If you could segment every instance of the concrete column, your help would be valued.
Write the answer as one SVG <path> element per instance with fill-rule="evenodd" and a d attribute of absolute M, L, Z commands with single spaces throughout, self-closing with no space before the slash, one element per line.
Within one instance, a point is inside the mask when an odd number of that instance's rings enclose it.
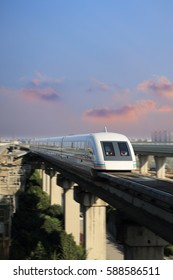
<path fill-rule="evenodd" d="M 140 155 L 139 153 L 138 157 L 139 161 L 139 165 L 140 173 L 142 174 L 146 174 L 148 173 L 148 169 L 149 157 L 148 155 Z"/>
<path fill-rule="evenodd" d="M 56 173 L 53 169 L 49 172 L 50 178 L 50 204 L 53 205 L 54 204 L 53 201 L 54 196 L 54 192 L 56 189 L 56 175 L 55 177 Z"/>
<path fill-rule="evenodd" d="M 49 196 L 50 194 L 50 178 L 49 174 L 46 174 L 46 192 Z"/>
<path fill-rule="evenodd" d="M 95 202 L 91 205 L 84 208 L 84 233 L 85 247 L 87 254 L 87 259 L 90 260 L 95 260 L 93 259 L 101 260 L 105 260 L 106 258 L 106 213 L 105 208 L 106 210 L 105 203 L 101 199 L 97 198 Z"/>
<path fill-rule="evenodd" d="M 46 192 L 46 176 L 45 169 L 42 169 L 42 190 Z"/>
<path fill-rule="evenodd" d="M 164 179 L 165 177 L 165 169 L 166 157 L 162 157 L 157 156 L 153 157 L 155 158 L 156 168 L 156 176 L 161 179 Z"/>
<path fill-rule="evenodd" d="M 52 172 L 50 174 L 50 201 L 51 205 L 56 204 L 60 205 L 61 207 L 62 205 L 62 197 L 63 191 L 61 187 L 56 185 L 57 181 L 57 175 L 58 177 L 57 173 L 52 170 Z"/>
<path fill-rule="evenodd" d="M 80 206 L 74 199 L 74 183 L 68 180 L 64 179 L 63 182 L 62 186 L 64 190 L 64 208 L 65 226 L 65 230 L 68 234 L 72 234 L 77 245 L 81 244 L 80 243 Z"/>
<path fill-rule="evenodd" d="M 124 259 L 127 260 L 163 260 L 164 256 L 164 246 L 166 246 L 167 242 L 146 228 L 139 225 L 127 224 L 129 225 L 125 225 L 124 244 Z"/>
<path fill-rule="evenodd" d="M 80 187 L 76 188 L 75 189 L 75 199 L 83 206 L 83 210 L 84 218 L 83 216 L 84 230 L 84 242 L 88 261 L 89 260 L 95 260 L 93 259 L 101 260 L 105 260 L 106 258 L 106 203 L 94 195 L 93 194 L 80 191 Z"/>
<path fill-rule="evenodd" d="M 42 172 L 42 190 L 48 194 L 49 196 L 50 194 L 50 177 L 47 170 L 45 169 L 43 169 Z"/>

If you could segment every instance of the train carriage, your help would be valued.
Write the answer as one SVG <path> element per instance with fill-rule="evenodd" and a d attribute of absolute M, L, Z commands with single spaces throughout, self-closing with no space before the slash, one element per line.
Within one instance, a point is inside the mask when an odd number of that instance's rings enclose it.
<path fill-rule="evenodd" d="M 136 161 L 134 152 L 131 144 L 127 137 L 121 134 L 115 133 L 104 132 L 102 133 L 96 133 L 90 134 L 59 137 L 50 138 L 38 139 L 31 141 L 30 147 L 31 151 L 42 154 L 59 159 L 63 161 L 69 161 L 80 165 L 83 167 L 89 167 L 97 171 L 130 171 L 135 169 L 136 165 Z"/>

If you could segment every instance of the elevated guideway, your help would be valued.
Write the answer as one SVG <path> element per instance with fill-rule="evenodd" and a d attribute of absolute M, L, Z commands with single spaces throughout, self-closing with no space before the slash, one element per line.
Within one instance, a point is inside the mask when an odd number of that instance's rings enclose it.
<path fill-rule="evenodd" d="M 154 157 L 156 168 L 156 174 L 157 178 L 165 179 L 165 171 L 166 161 L 167 157 L 173 157 L 173 143 L 171 144 L 172 143 L 165 144 L 167 143 L 132 143 L 136 156 L 138 156 L 139 162 L 139 166 L 141 174 L 146 174 L 148 173 L 149 165 L 149 157 L 152 156 Z"/>
<path fill-rule="evenodd" d="M 110 205 L 120 210 L 122 214 L 135 222 L 146 227 L 167 241 L 173 244 L 173 183 L 164 180 L 160 180 L 145 176 L 143 176 L 131 173 L 117 173 L 111 174 L 103 172 L 98 172 L 98 178 L 93 178 L 87 169 L 83 169 L 75 164 L 64 162 L 53 157 L 39 154 L 49 162 L 50 166 L 60 172 L 62 177 L 64 177 L 78 184 L 75 193 L 76 197 L 82 197 L 82 192 L 88 192 L 92 194 L 106 202 Z"/>
<path fill-rule="evenodd" d="M 132 143 L 132 145 L 136 154 L 151 155 L 156 156 L 173 157 L 173 142 L 172 144 L 168 143 L 169 144 L 163 143 Z"/>
<path fill-rule="evenodd" d="M 112 173 L 98 172 L 96 177 L 92 176 L 89 168 L 83 168 L 79 165 L 67 159 L 62 160 L 55 155 L 49 154 L 44 154 L 40 151 L 31 152 L 27 155 L 34 166 L 38 163 L 37 167 L 42 177 L 42 188 L 50 195 L 50 201 L 54 201 L 56 196 L 59 201 L 58 203 L 64 207 L 65 227 L 66 232 L 72 234 L 77 244 L 79 244 L 80 228 L 79 220 L 80 212 L 80 205 L 83 210 L 84 236 L 85 245 L 88 259 L 105 259 L 106 235 L 106 206 L 109 205 L 116 208 L 121 217 L 123 225 L 123 230 L 122 235 L 124 247 L 124 259 L 163 259 L 163 247 L 168 243 L 173 244 L 173 183 L 148 176 L 129 172 L 122 173 L 118 172 Z"/>
<path fill-rule="evenodd" d="M 105 178 L 109 180 L 110 184 L 115 187 L 114 193 L 120 198 L 122 196 L 123 200 L 130 204 L 127 212 L 127 207 L 124 212 L 127 216 L 131 217 L 134 221 L 144 225 L 163 238 L 171 243 L 173 242 L 172 231 L 173 233 L 173 183 L 169 182 L 169 181 L 153 179 L 153 178 L 145 176 L 141 176 L 134 174 L 114 174 L 102 173 L 98 175 L 102 178 Z"/>

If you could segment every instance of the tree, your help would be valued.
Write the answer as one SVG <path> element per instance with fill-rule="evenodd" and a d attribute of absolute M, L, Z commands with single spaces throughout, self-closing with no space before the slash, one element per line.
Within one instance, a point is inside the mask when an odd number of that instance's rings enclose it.
<path fill-rule="evenodd" d="M 43 242 L 39 241 L 38 242 L 35 247 L 33 251 L 31 251 L 30 256 L 29 255 L 28 259 L 35 260 L 42 260 L 46 259 L 47 255 L 45 248 L 42 243 Z"/>
<path fill-rule="evenodd" d="M 63 229 L 63 215 L 62 208 L 57 205 L 50 205 L 49 198 L 47 193 L 43 192 L 39 185 L 34 186 L 30 185 L 25 193 L 20 194 L 19 199 L 19 207 L 17 211 L 14 215 L 12 222 L 12 238 L 10 254 L 10 259 L 35 259 L 39 260 L 46 259 L 44 260 L 53 259 L 85 259 L 85 253 L 83 247 L 77 246 L 72 236 L 65 233 Z"/>
<path fill-rule="evenodd" d="M 39 170 L 34 170 L 29 179 L 29 182 L 33 185 L 37 186 L 41 186 L 42 180 L 40 177 L 40 175 L 38 171 Z"/>
<path fill-rule="evenodd" d="M 64 232 L 61 233 L 62 250 L 62 254 L 61 259 L 68 260 L 82 260 L 86 259 L 86 254 L 84 248 L 81 246 L 76 245 L 76 244 L 71 234 L 68 234 Z"/>

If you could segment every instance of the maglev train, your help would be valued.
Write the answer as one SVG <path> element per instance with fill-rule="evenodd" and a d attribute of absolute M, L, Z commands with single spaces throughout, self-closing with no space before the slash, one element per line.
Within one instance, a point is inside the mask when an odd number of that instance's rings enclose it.
<path fill-rule="evenodd" d="M 106 132 L 101 133 L 97 133 L 81 135 L 49 138 L 44 138 L 32 140 L 30 143 L 30 149 L 31 151 L 44 156 L 49 157 L 63 161 L 73 163 L 79 166 L 88 168 L 92 171 L 133 171 L 136 167 L 136 161 L 134 152 L 131 144 L 127 137 L 121 134 Z"/>
<path fill-rule="evenodd" d="M 32 140 L 30 143 L 30 150 L 35 153 L 60 160 L 66 162 L 70 162 L 75 164 L 79 166 L 88 168 L 92 171 L 131 171 L 136 169 L 136 160 L 132 145 L 131 144 L 127 137 L 121 134 L 108 132 L 103 132 L 101 133 L 96 133 L 81 135 L 77 135 L 61 137 L 43 138 Z"/>

